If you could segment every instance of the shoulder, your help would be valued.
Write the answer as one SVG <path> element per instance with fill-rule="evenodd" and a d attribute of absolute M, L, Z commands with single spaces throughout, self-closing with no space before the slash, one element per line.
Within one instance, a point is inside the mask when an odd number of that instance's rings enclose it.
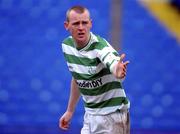
<path fill-rule="evenodd" d="M 109 42 L 104 38 L 98 35 L 97 37 L 98 41 L 98 47 L 101 49 L 105 48 L 103 47 L 108 47 L 109 46 Z"/>
<path fill-rule="evenodd" d="M 102 50 L 104 48 L 109 46 L 109 43 L 105 40 L 106 39 L 98 35 L 93 35 L 93 39 L 96 40 L 92 43 L 91 48 L 90 46 L 88 50 Z"/>
<path fill-rule="evenodd" d="M 74 42 L 72 38 L 72 36 L 70 36 L 66 38 L 62 41 L 62 46 L 65 45 L 72 46 L 73 47 L 74 46 Z"/>
<path fill-rule="evenodd" d="M 104 53 L 112 53 L 117 56 L 120 55 L 118 53 L 110 44 L 105 38 L 98 36 L 97 37 L 98 41 L 98 45 L 95 46 L 100 50 L 102 51 L 98 51 L 103 54 Z"/>

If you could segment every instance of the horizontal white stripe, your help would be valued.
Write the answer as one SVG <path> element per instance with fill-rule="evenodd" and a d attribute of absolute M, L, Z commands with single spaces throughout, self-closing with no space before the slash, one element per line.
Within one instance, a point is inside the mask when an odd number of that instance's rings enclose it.
<path fill-rule="evenodd" d="M 113 73 L 115 71 L 118 61 L 116 60 L 111 64 L 110 68 L 110 72 Z"/>
<path fill-rule="evenodd" d="M 101 50 L 100 50 L 98 54 L 100 55 L 100 56 L 101 62 L 102 60 L 106 54 L 110 52 L 111 53 L 115 52 L 115 51 L 110 45 L 109 47 L 105 47 Z"/>
<path fill-rule="evenodd" d="M 114 52 L 116 51 L 111 47 L 106 47 L 101 50 L 96 49 L 88 51 L 79 51 L 75 48 L 73 47 L 62 43 L 62 48 L 64 53 L 71 55 L 73 55 L 77 57 L 83 57 L 91 59 L 98 58 L 96 57 L 100 58 L 101 61 L 103 57 L 109 52 L 113 53 Z"/>
<path fill-rule="evenodd" d="M 70 71 L 82 74 L 89 74 L 90 75 L 95 74 L 99 72 L 105 67 L 102 63 L 98 64 L 98 66 L 85 66 L 72 63 L 69 63 L 67 62 L 68 67 Z"/>
<path fill-rule="evenodd" d="M 93 96 L 81 95 L 83 96 L 83 100 L 87 103 L 97 103 L 108 100 L 112 98 L 119 97 L 126 97 L 126 95 L 123 89 L 118 90 L 120 89 L 114 89 L 112 90 L 111 90 L 100 95 Z"/>
<path fill-rule="evenodd" d="M 130 103 L 129 103 L 125 105 L 124 104 L 117 106 L 110 107 L 98 108 L 89 108 L 85 107 L 85 111 L 89 114 L 96 115 L 106 115 L 114 112 L 118 109 L 129 109 L 130 107 Z"/>

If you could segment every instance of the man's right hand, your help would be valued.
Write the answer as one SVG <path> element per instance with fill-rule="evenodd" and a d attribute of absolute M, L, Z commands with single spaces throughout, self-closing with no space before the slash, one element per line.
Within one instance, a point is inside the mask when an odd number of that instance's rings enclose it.
<path fill-rule="evenodd" d="M 71 117 L 72 119 L 73 112 L 66 111 L 63 115 L 59 120 L 59 127 L 64 130 L 68 130 L 70 123 Z"/>

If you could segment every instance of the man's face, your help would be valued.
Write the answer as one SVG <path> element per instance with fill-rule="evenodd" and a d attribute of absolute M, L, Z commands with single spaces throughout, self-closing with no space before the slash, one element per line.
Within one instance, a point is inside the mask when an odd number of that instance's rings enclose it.
<path fill-rule="evenodd" d="M 92 26 L 92 21 L 90 19 L 88 11 L 84 11 L 86 12 L 80 14 L 75 12 L 75 11 L 72 10 L 69 14 L 69 21 L 67 21 L 64 23 L 66 30 L 68 30 L 79 47 L 83 47 L 84 45 L 88 43 L 90 32 L 90 30 Z"/>

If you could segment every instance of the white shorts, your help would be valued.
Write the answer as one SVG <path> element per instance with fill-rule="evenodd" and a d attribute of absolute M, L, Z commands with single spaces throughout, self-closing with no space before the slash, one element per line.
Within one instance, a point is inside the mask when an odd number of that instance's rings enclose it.
<path fill-rule="evenodd" d="M 130 127 L 129 112 L 126 110 L 121 110 L 123 111 L 117 110 L 119 111 L 106 115 L 90 115 L 92 114 L 85 113 L 84 117 L 84 121 L 83 128 L 81 130 L 81 134 L 130 134 Z"/>

